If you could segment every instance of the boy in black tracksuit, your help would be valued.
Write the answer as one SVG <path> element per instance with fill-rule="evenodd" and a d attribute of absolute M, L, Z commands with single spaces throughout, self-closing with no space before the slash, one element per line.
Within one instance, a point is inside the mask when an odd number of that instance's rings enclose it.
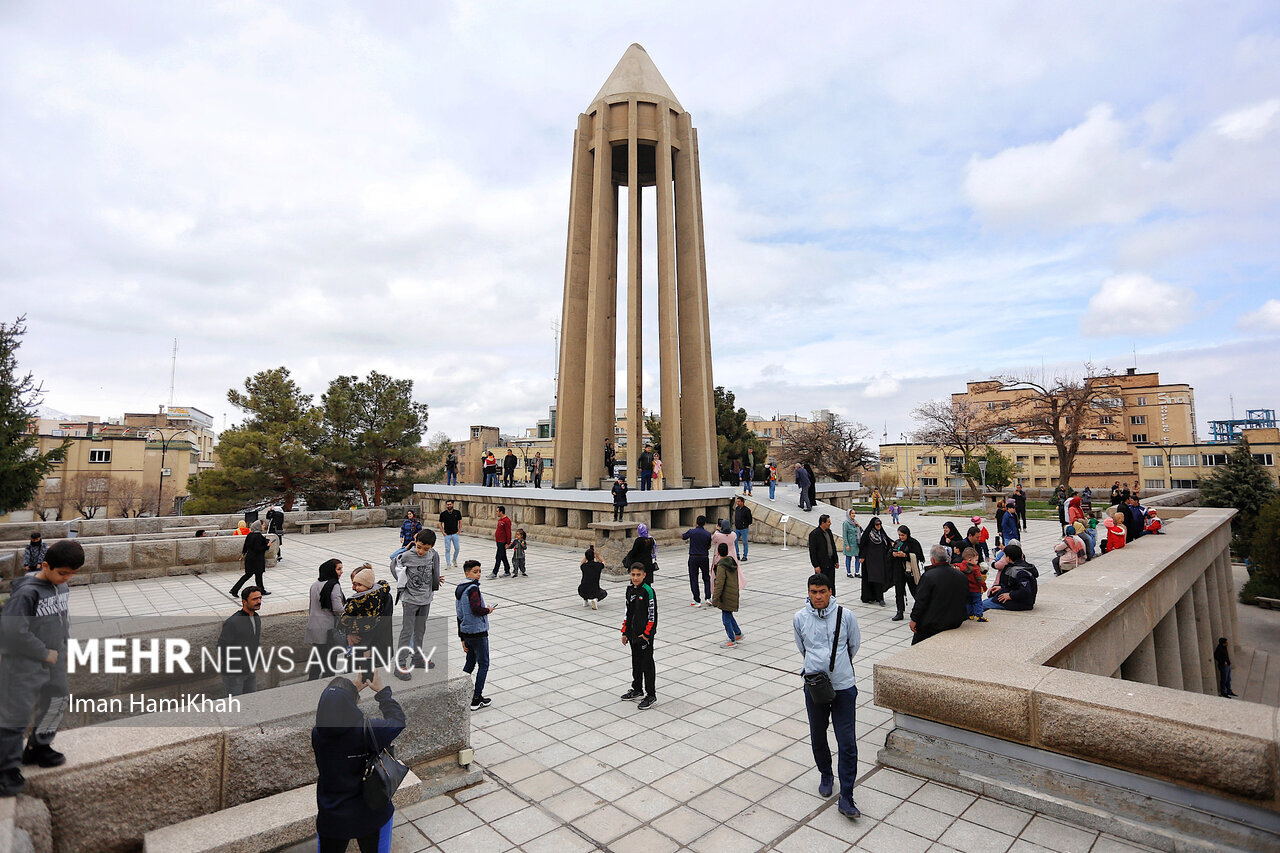
<path fill-rule="evenodd" d="M 622 644 L 631 646 L 633 679 L 632 688 L 620 698 L 626 700 L 641 699 L 637 707 L 642 710 L 652 707 L 656 702 L 656 674 L 653 647 L 657 621 L 656 596 L 652 587 L 645 582 L 645 569 L 641 564 L 634 564 L 630 571 L 631 585 L 627 588 L 625 596 L 625 616 L 622 628 Z"/>
<path fill-rule="evenodd" d="M 43 768 L 62 765 L 66 758 L 51 746 L 65 711 L 68 693 L 66 653 L 69 634 L 68 581 L 85 562 L 82 545 L 67 539 L 49 547 L 39 572 L 28 574 L 21 585 L 16 586 L 0 614 L 0 745 L 0 796 L 14 796 L 26 788 L 20 764 L 37 764 Z M 23 738 L 34 713 L 35 725 L 23 750 Z"/>

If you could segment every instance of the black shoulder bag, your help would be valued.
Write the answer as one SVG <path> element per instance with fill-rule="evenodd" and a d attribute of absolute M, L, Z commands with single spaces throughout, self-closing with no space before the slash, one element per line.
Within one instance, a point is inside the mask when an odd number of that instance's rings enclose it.
<path fill-rule="evenodd" d="M 838 607 L 835 633 L 833 640 L 828 672 L 805 673 L 804 678 L 804 686 L 812 702 L 817 705 L 829 705 L 835 700 L 835 691 L 829 673 L 834 671 L 834 667 L 839 641 L 839 635 L 843 611 L 843 607 Z"/>
<path fill-rule="evenodd" d="M 380 810 L 390 801 L 409 771 L 409 767 L 393 756 L 393 748 L 389 745 L 381 751 L 377 751 L 377 741 L 367 718 L 363 722 L 365 736 L 368 743 L 369 753 L 366 759 L 362 790 L 364 802 L 372 811 Z"/>

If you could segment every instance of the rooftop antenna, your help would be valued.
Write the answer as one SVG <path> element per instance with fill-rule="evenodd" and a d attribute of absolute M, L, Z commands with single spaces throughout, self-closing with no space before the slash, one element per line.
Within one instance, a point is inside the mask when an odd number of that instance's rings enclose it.
<path fill-rule="evenodd" d="M 171 378 L 168 403 L 170 408 L 173 406 L 176 375 L 176 361 L 178 349 L 178 340 L 175 336 L 173 340 L 171 372 Z"/>
<path fill-rule="evenodd" d="M 552 321 L 551 326 L 553 333 L 554 364 L 553 371 L 553 381 L 558 384 L 560 347 L 560 336 L 561 328 L 560 323 L 556 321 Z"/>

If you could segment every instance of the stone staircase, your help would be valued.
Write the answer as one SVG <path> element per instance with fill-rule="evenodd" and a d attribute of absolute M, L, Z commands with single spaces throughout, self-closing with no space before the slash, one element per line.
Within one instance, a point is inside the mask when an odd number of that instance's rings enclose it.
<path fill-rule="evenodd" d="M 1257 703 L 1280 708 L 1280 655 L 1245 647 L 1236 647 L 1233 658 L 1234 662 L 1232 675 L 1233 689 L 1243 701 Z"/>
<path fill-rule="evenodd" d="M 819 500 L 808 513 L 799 508 L 799 492 L 795 486 L 778 487 L 774 501 L 769 500 L 767 487 L 756 486 L 754 495 L 741 495 L 752 512 L 753 528 L 763 528 L 771 533 L 769 540 L 781 543 L 785 527 L 786 544 L 806 546 L 810 532 L 817 527 L 819 518 L 825 513 L 831 516 L 834 534 L 840 536 L 840 526 L 847 513 L 846 509 Z M 781 522 L 784 516 L 788 517 L 788 522 Z"/>

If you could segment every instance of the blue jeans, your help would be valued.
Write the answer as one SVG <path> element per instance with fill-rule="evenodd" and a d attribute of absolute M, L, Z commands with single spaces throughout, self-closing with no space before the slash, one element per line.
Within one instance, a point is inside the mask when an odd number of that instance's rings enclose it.
<path fill-rule="evenodd" d="M 1006 609 L 1004 605 L 999 602 L 995 597 L 983 599 L 982 606 L 983 612 L 994 609 Z"/>
<path fill-rule="evenodd" d="M 770 481 L 768 485 L 769 487 L 769 499 L 774 501 L 776 490 L 776 482 Z"/>
<path fill-rule="evenodd" d="M 984 609 L 983 598 L 981 592 L 970 592 L 969 596 L 968 611 L 968 616 L 982 616 Z"/>
<path fill-rule="evenodd" d="M 446 484 L 449 485 L 457 485 L 457 471 L 447 471 Z"/>
<path fill-rule="evenodd" d="M 490 665 L 489 638 L 485 637 L 472 637 L 464 638 L 463 642 L 467 650 L 466 661 L 463 668 L 464 673 L 470 674 L 475 671 L 473 699 L 481 698 Z"/>
<path fill-rule="evenodd" d="M 730 641 L 734 641 L 742 634 L 741 630 L 736 621 L 732 611 L 722 610 L 722 622 Z"/>
<path fill-rule="evenodd" d="M 1217 663 L 1216 666 L 1219 679 L 1219 688 L 1220 696 L 1234 695 L 1231 682 L 1231 665 Z"/>
<path fill-rule="evenodd" d="M 804 691 L 806 708 L 810 726 L 811 745 L 816 767 L 823 776 L 832 776 L 832 758 L 827 736 L 828 727 L 833 723 L 838 751 L 838 770 L 840 786 L 840 796 L 845 799 L 851 799 L 857 771 L 857 747 L 855 727 L 855 719 L 857 688 L 853 686 L 836 692 L 835 700 L 829 705 L 816 706 L 810 698 L 808 691 Z"/>
<path fill-rule="evenodd" d="M 446 564 L 452 566 L 457 565 L 460 548 L 460 534 L 457 533 L 453 534 L 444 534 L 445 546 Z M 452 550 L 452 557 L 450 557 L 450 550 Z"/>
<path fill-rule="evenodd" d="M 653 474 L 652 470 L 646 471 L 641 469 L 640 474 L 640 487 L 642 491 L 652 490 L 652 482 Z"/>
<path fill-rule="evenodd" d="M 734 528 L 737 536 L 735 543 L 735 557 L 739 559 L 746 559 L 748 551 L 748 534 L 749 528 L 738 529 Z"/>

